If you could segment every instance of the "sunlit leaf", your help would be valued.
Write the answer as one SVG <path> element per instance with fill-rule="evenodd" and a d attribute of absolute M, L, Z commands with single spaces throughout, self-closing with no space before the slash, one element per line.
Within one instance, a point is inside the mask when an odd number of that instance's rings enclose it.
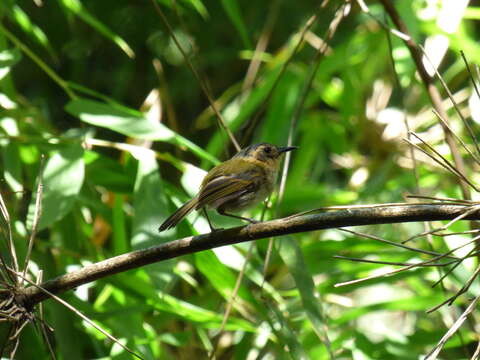
<path fill-rule="evenodd" d="M 150 120 L 142 114 L 133 110 L 123 108 L 87 99 L 76 99 L 71 101 L 66 105 L 65 110 L 85 122 L 93 125 L 107 128 L 128 136 L 143 139 L 163 141 L 180 145 L 186 147 L 199 156 L 214 163 L 218 162 L 213 156 L 188 140 L 174 132 L 162 124 Z"/>
<path fill-rule="evenodd" d="M 64 217 L 71 209 L 77 199 L 77 196 L 82 186 L 84 178 L 84 172 L 83 149 L 78 143 L 72 145 L 63 147 L 53 153 L 47 160 L 43 174 L 43 186 L 42 209 L 41 215 L 37 229 L 43 229 Z M 34 195 L 30 204 L 28 214 L 28 222 L 27 226 L 31 228 L 34 219 L 33 218 L 36 198 Z"/>
<path fill-rule="evenodd" d="M 2 80 L 9 72 L 12 66 L 14 66 L 21 58 L 21 53 L 16 49 L 12 49 L 10 50 L 6 50 L 0 51 L 0 80 Z"/>

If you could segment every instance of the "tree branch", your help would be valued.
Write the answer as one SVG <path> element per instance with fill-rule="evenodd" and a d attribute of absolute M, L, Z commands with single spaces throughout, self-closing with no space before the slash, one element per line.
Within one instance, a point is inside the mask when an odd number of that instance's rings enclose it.
<path fill-rule="evenodd" d="M 341 227 L 378 224 L 443 220 L 450 220 L 471 209 L 471 205 L 447 204 L 391 204 L 360 207 L 354 207 L 344 210 L 331 211 L 313 214 L 295 215 L 280 219 L 223 230 L 196 236 L 192 236 L 176 240 L 145 249 L 127 253 L 86 266 L 81 269 L 47 281 L 39 285 L 50 292 L 56 294 L 64 292 L 86 283 L 131 269 L 136 268 L 156 262 L 222 246 L 271 237 L 309 231 Z M 17 290 L 17 301 L 29 308 L 49 297 L 46 293 L 33 286 Z M 463 220 L 480 220 L 480 210 L 467 215 Z"/>

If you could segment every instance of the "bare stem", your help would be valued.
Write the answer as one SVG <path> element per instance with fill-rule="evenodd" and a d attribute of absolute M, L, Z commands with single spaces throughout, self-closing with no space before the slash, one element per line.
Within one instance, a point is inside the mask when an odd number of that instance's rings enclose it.
<path fill-rule="evenodd" d="M 468 206 L 451 204 L 447 205 L 443 204 L 412 204 L 395 206 L 355 208 L 344 210 L 290 217 L 218 231 L 197 236 L 192 236 L 165 243 L 149 248 L 126 253 L 103 261 L 86 266 L 78 270 L 47 281 L 40 285 L 43 289 L 56 294 L 64 292 L 86 283 L 115 274 L 156 262 L 222 246 L 282 235 L 325 229 L 352 226 L 409 222 L 445 220 L 451 220 L 472 208 Z M 17 299 L 27 307 L 32 306 L 48 298 L 48 294 L 37 287 L 32 286 L 19 291 Z M 480 220 L 480 210 L 469 214 L 463 220 Z"/>

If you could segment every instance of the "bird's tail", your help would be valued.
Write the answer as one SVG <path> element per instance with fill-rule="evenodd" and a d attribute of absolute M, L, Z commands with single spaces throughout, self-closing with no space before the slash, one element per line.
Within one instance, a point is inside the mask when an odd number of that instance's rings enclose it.
<path fill-rule="evenodd" d="M 198 203 L 198 199 L 195 197 L 183 205 L 179 208 L 170 216 L 165 220 L 159 228 L 159 232 L 175 227 L 178 223 L 194 209 Z"/>

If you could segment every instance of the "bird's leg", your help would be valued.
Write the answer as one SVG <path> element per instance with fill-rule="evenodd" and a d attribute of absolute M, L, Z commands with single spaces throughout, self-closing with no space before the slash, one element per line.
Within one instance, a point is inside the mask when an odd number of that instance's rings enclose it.
<path fill-rule="evenodd" d="M 248 222 L 254 224 L 258 223 L 258 221 L 253 219 L 240 216 L 232 214 L 226 213 L 224 209 L 218 207 L 217 212 L 222 215 L 231 217 L 243 220 Z"/>
<path fill-rule="evenodd" d="M 203 210 L 203 211 L 208 223 L 211 230 L 211 232 L 214 232 L 220 230 L 222 229 L 218 229 L 214 228 L 208 216 L 208 214 L 205 207 L 201 209 Z"/>

